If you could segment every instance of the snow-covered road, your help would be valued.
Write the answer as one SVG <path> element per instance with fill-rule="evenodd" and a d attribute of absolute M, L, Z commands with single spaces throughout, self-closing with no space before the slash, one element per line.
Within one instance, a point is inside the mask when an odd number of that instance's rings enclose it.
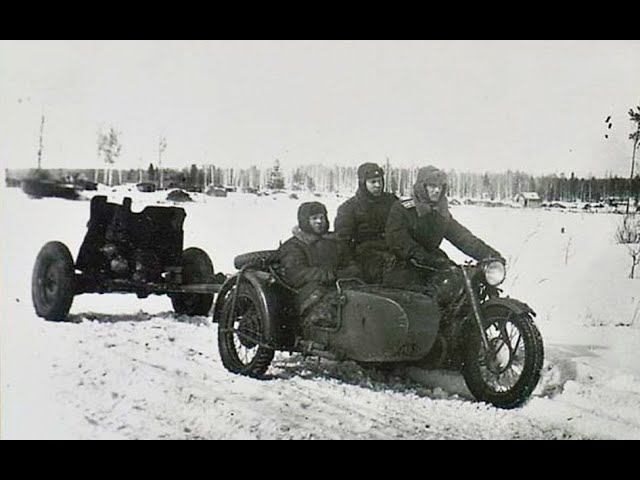
<path fill-rule="evenodd" d="M 2 287 L 0 329 L 0 438 L 342 438 L 499 439 L 508 438 L 561 439 L 598 438 L 640 438 L 640 280 L 627 278 L 625 253 L 609 240 L 618 217 L 607 215 L 563 214 L 555 212 L 456 207 L 453 214 L 473 231 L 500 249 L 509 261 L 508 293 L 527 301 L 538 311 L 537 323 L 545 341 L 544 375 L 531 400 L 520 409 L 505 411 L 473 401 L 459 373 L 400 368 L 389 373 L 363 369 L 350 362 L 340 363 L 278 353 L 265 381 L 236 376 L 223 369 L 217 349 L 216 328 L 209 317 L 176 317 L 166 296 L 138 299 L 133 295 L 86 295 L 75 298 L 68 323 L 49 323 L 35 316 L 30 297 L 30 274 L 37 251 L 47 241 L 56 239 L 67 243 L 74 256 L 83 238 L 89 211 L 87 202 L 28 199 L 15 189 L 2 189 Z M 198 245 L 210 253 L 217 271 L 232 272 L 233 255 L 246 251 L 271 248 L 287 236 L 300 200 L 237 195 L 186 206 L 185 247 Z M 323 198 L 332 216 L 341 198 Z"/>

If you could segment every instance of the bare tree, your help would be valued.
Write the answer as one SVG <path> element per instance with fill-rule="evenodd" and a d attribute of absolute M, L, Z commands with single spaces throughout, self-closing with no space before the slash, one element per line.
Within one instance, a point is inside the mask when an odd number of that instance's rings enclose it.
<path fill-rule="evenodd" d="M 640 215 L 636 214 L 630 214 L 624 216 L 621 223 L 616 230 L 615 237 L 617 243 L 625 245 L 632 260 L 632 263 L 629 278 L 634 278 L 635 267 L 640 263 Z"/>
<path fill-rule="evenodd" d="M 122 150 L 122 146 L 120 140 L 120 132 L 117 131 L 112 126 L 107 133 L 99 132 L 98 137 L 98 154 L 102 157 L 105 164 L 105 174 L 104 178 L 105 184 L 111 185 L 112 182 L 111 167 L 120 155 Z M 107 171 L 109 171 L 109 178 L 107 181 Z"/>

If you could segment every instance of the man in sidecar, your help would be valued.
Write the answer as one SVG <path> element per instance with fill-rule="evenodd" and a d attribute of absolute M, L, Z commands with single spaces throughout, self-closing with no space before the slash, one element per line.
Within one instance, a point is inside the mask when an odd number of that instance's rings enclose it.
<path fill-rule="evenodd" d="M 422 167 L 418 172 L 411 199 L 396 202 L 392 207 L 386 224 L 385 237 L 390 249 L 398 257 L 395 267 L 384 275 L 384 285 L 419 291 L 433 295 L 435 292 L 433 282 L 439 272 L 455 265 L 439 247 L 444 237 L 465 254 L 477 260 L 492 258 L 504 260 L 501 254 L 478 238 L 453 218 L 448 208 L 447 193 L 447 178 L 446 173 L 433 166 Z M 416 263 L 424 267 L 416 267 Z"/>
<path fill-rule="evenodd" d="M 394 193 L 384 192 L 384 170 L 375 163 L 363 163 L 358 168 L 358 189 L 355 195 L 339 206 L 335 222 L 335 232 L 338 239 L 345 247 L 349 249 L 362 271 L 364 280 L 369 283 L 381 284 L 384 271 L 393 265 L 395 258 L 389 250 L 384 238 L 386 221 L 391 207 L 398 200 Z"/>
<path fill-rule="evenodd" d="M 328 233 L 329 225 L 326 208 L 321 202 L 307 202 L 300 205 L 297 215 L 298 223 L 293 229 L 293 236 L 280 246 L 277 255 L 280 266 L 280 272 L 287 284 L 297 290 L 296 307 L 303 328 L 310 326 L 330 327 L 336 325 L 336 306 L 338 299 L 335 283 L 338 278 L 353 278 L 362 276 L 360 270 L 351 257 L 348 250 L 338 242 L 333 234 Z"/>

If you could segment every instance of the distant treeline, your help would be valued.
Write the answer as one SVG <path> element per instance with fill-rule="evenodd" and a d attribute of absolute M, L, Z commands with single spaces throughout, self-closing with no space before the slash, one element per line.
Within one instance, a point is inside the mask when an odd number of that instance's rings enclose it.
<path fill-rule="evenodd" d="M 626 198 L 630 196 L 637 199 L 640 194 L 640 175 L 636 175 L 631 183 L 628 178 L 616 176 L 583 178 L 570 174 L 534 176 L 520 171 L 509 171 L 498 173 L 472 173 L 449 170 L 449 196 L 465 198 L 483 198 L 500 201 L 511 200 L 520 192 L 537 192 L 542 199 L 548 201 L 599 201 L 613 197 Z M 163 188 L 198 186 L 233 186 L 240 189 L 260 190 L 267 188 L 351 193 L 357 189 L 357 167 L 314 165 L 302 166 L 286 170 L 276 162 L 269 167 L 223 168 L 212 165 L 192 165 L 183 169 L 163 168 Z M 50 169 L 46 171 L 50 177 L 70 181 L 78 179 L 106 183 L 105 178 L 113 185 L 128 183 L 153 182 L 159 186 L 161 172 L 151 163 L 147 169 L 115 169 L 109 174 L 103 169 Z M 409 196 L 419 168 L 395 168 L 388 162 L 382 165 L 385 170 L 386 189 L 402 196 Z M 19 180 L 33 174 L 34 169 L 6 169 L 7 184 L 10 179 Z"/>

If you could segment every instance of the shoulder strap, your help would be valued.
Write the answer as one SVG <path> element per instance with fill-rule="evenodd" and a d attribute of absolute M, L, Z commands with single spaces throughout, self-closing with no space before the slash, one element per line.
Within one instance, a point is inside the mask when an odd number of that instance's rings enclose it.
<path fill-rule="evenodd" d="M 415 202 L 413 198 L 409 198 L 400 201 L 403 207 L 407 209 L 415 208 Z"/>

